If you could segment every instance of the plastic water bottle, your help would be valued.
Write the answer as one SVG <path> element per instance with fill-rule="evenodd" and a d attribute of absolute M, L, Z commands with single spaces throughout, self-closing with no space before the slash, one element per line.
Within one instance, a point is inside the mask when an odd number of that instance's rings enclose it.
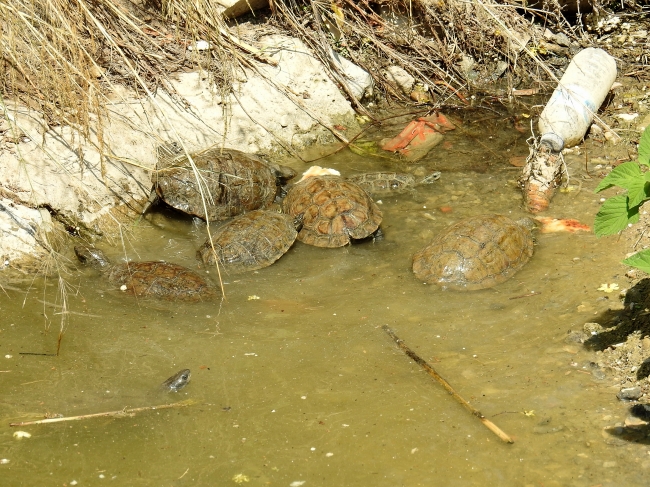
<path fill-rule="evenodd" d="M 565 147 L 570 147 L 579 143 L 592 123 L 594 113 L 598 110 L 614 82 L 617 74 L 616 62 L 613 57 L 603 50 L 598 48 L 586 48 L 575 55 L 565 72 L 553 94 L 544 109 L 539 120 L 539 128 L 541 135 L 540 143 L 547 145 L 555 152 L 559 152 Z"/>

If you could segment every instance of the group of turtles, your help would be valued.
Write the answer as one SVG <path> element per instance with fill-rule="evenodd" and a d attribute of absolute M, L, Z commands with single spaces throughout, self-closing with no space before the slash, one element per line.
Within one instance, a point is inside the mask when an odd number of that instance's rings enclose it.
<path fill-rule="evenodd" d="M 198 250 L 197 256 L 206 265 L 218 264 L 230 272 L 249 271 L 269 266 L 287 252 L 296 239 L 306 244 L 334 248 L 378 234 L 383 215 L 371 195 L 412 189 L 416 184 L 431 182 L 439 177 L 439 172 L 418 182 L 413 175 L 401 173 L 369 173 L 346 178 L 333 174 L 312 175 L 290 185 L 296 174 L 292 169 L 267 162 L 258 157 L 232 149 L 212 148 L 188 156 L 172 145 L 160 149 L 158 167 L 153 177 L 155 195 L 169 206 L 208 221 L 224 221 Z M 503 282 L 523 266 L 532 257 L 533 241 L 530 230 L 501 215 L 484 215 L 463 220 L 443 231 L 428 245 L 413 256 L 413 271 L 418 279 L 447 288 L 464 290 L 481 289 Z M 111 283 L 140 296 L 152 296 L 193 301 L 205 299 L 217 294 L 199 274 L 184 267 L 164 262 L 133 262 L 111 265 L 98 249 L 80 246 L 74 249 L 81 261 L 94 264 L 105 270 Z"/>

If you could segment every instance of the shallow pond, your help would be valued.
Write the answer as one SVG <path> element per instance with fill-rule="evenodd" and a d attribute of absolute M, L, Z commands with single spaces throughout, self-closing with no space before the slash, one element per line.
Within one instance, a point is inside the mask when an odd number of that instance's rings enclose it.
<path fill-rule="evenodd" d="M 443 171 L 440 181 L 408 193 L 381 198 L 385 239 L 336 249 L 320 249 L 297 242 L 275 265 L 250 274 L 223 275 L 226 299 L 210 303 L 182 304 L 136 299 L 113 289 L 96 273 L 69 265 L 67 308 L 70 313 L 59 357 L 23 354 L 55 352 L 61 308 L 47 304 L 58 302 L 58 282 L 39 279 L 6 285 L 1 299 L 0 344 L 0 484 L 5 485 L 203 485 L 362 486 L 470 485 L 537 486 L 645 485 L 650 459 L 646 446 L 612 438 L 602 429 L 623 421 L 628 406 L 618 401 L 611 383 L 593 375 L 587 366 L 594 354 L 564 340 L 569 330 L 579 330 L 618 297 L 597 290 L 604 282 L 625 285 L 622 244 L 587 233 L 539 234 L 533 260 L 509 281 L 492 289 L 467 293 L 441 291 L 416 281 L 410 269 L 410 256 L 445 226 L 467 216 L 494 211 L 516 217 L 524 216 L 516 180 L 520 171 L 507 163 L 511 156 L 527 155 L 525 136 L 514 130 L 508 117 L 489 114 L 488 121 L 475 114 L 416 167 Z M 196 267 L 195 252 L 205 239 L 204 225 L 161 211 L 125 233 L 124 245 L 105 246 L 113 258 L 162 259 Z M 503 443 L 396 347 L 380 326 L 387 325 L 489 419 L 514 438 L 515 444 Z M 549 214 L 592 223 L 600 201 L 592 190 L 598 182 L 586 180 L 579 191 L 557 194 Z M 41 419 L 47 414 L 73 416 L 184 401 L 193 401 L 185 407 L 144 411 L 133 416 L 107 417 L 15 428 L 9 422 Z M 391 158 L 358 156 L 346 150 L 317 163 L 349 173 L 405 168 Z M 157 385 L 182 368 L 192 369 L 192 382 L 178 393 L 162 393 Z M 585 167 L 577 160 L 569 164 L 576 186 Z M 319 147 L 305 156 L 315 158 L 333 149 Z M 12 436 L 17 429 L 32 434 L 20 441 Z"/>

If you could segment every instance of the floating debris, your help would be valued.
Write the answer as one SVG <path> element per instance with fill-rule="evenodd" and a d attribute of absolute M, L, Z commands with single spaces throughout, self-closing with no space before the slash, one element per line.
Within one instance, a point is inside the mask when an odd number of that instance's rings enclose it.
<path fill-rule="evenodd" d="M 598 289 L 598 291 L 602 291 L 606 293 L 611 293 L 619 289 L 619 285 L 616 283 L 612 283 L 608 285 L 607 283 L 603 283 Z"/>
<path fill-rule="evenodd" d="M 306 170 L 303 174 L 301 178 L 298 182 L 302 181 L 310 177 L 328 175 L 340 176 L 341 175 L 339 171 L 331 168 L 324 168 L 320 166 L 312 166 Z"/>
<path fill-rule="evenodd" d="M 13 433 L 13 437 L 17 439 L 30 438 L 32 435 L 30 433 L 23 431 L 17 431 Z"/>
<path fill-rule="evenodd" d="M 542 224 L 541 233 L 569 232 L 574 233 L 580 231 L 591 231 L 591 227 L 582 223 L 575 219 L 558 219 L 550 217 L 534 217 L 534 219 Z"/>
<path fill-rule="evenodd" d="M 250 481 L 250 478 L 246 475 L 242 473 L 240 473 L 233 476 L 232 479 L 235 483 L 239 484 Z"/>

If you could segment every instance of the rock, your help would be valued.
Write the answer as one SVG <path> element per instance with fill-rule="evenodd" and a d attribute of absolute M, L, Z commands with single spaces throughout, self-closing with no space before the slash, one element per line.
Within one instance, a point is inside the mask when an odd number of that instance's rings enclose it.
<path fill-rule="evenodd" d="M 14 260 L 21 260 L 26 254 L 30 254 L 37 258 L 44 257 L 48 252 L 39 227 L 43 232 L 52 230 L 52 220 L 48 212 L 46 218 L 39 209 L 32 209 L 3 198 L 0 198 L 0 243 L 0 270 L 12 264 Z"/>
<path fill-rule="evenodd" d="M 415 78 L 402 68 L 398 66 L 390 66 L 384 70 L 384 75 L 387 80 L 397 85 L 401 90 L 404 94 L 409 95 L 415 83 Z"/>
<path fill-rule="evenodd" d="M 565 34 L 561 32 L 557 34 L 556 34 L 553 40 L 555 43 L 561 46 L 566 47 L 571 47 L 572 43 L 571 41 L 566 34 Z"/>
<path fill-rule="evenodd" d="M 590 322 L 583 324 L 583 328 L 584 332 L 591 336 L 596 335 L 601 332 L 605 330 L 604 329 L 599 323 Z"/>
<path fill-rule="evenodd" d="M 631 387 L 622 388 L 617 395 L 618 399 L 622 401 L 631 401 L 638 400 L 643 394 L 641 388 L 637 386 Z"/>
<path fill-rule="evenodd" d="M 217 0 L 217 3 L 226 8 L 221 12 L 223 17 L 230 19 L 238 17 L 245 14 L 253 12 L 259 9 L 265 8 L 269 6 L 269 0 Z"/>
<path fill-rule="evenodd" d="M 564 340 L 567 343 L 584 343 L 589 337 L 589 335 L 583 332 L 577 331 L 573 331 L 569 333 L 568 334 Z"/>
<path fill-rule="evenodd" d="M 510 65 L 506 62 L 502 60 L 500 60 L 497 64 L 493 74 L 493 78 L 495 79 L 500 77 L 506 70 L 509 66 Z"/>
<path fill-rule="evenodd" d="M 476 72 L 473 69 L 476 63 L 474 59 L 470 55 L 463 54 L 462 58 L 459 64 L 458 63 L 459 68 L 466 78 L 471 79 L 476 76 Z"/>
<path fill-rule="evenodd" d="M 330 48 L 330 53 L 333 61 L 345 75 L 347 77 L 346 81 L 350 89 L 355 97 L 360 100 L 367 96 L 368 97 L 372 96 L 373 88 L 374 84 L 371 75 L 363 69 L 340 55 L 335 51 Z"/>
<path fill-rule="evenodd" d="M 636 427 L 645 426 L 649 423 L 639 418 L 633 416 L 629 416 L 625 419 L 624 423 L 626 427 Z"/>

